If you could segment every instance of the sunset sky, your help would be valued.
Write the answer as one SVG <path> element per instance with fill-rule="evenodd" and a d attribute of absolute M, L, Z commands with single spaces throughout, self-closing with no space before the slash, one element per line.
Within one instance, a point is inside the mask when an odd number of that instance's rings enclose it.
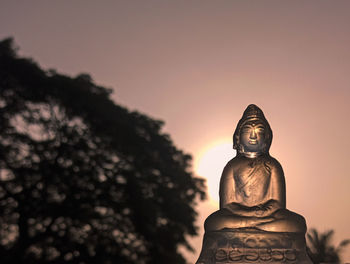
<path fill-rule="evenodd" d="M 169 133 L 176 146 L 193 155 L 193 166 L 195 170 L 206 152 L 223 144 L 231 144 L 233 131 L 245 108 L 251 103 L 257 104 L 264 112 L 274 133 L 270 154 L 280 161 L 285 173 L 287 188 L 287 208 L 304 216 L 309 228 L 314 227 L 320 230 L 335 229 L 335 242 L 350 237 L 350 137 L 350 1 L 319 0 L 311 1 L 250 1 L 162 0 L 88 1 L 84 0 L 66 1 L 26 1 L 0 0 L 0 39 L 13 36 L 23 56 L 32 57 L 45 69 L 53 68 L 59 72 L 73 76 L 82 72 L 90 73 L 95 82 L 114 89 L 113 99 L 119 104 L 165 121 L 164 132 Z M 192 241 L 197 251 L 194 255 L 188 255 L 188 259 L 193 262 L 198 256 L 201 245 L 204 218 L 218 208 L 214 198 L 198 206 L 201 214 L 197 224 L 201 229 L 201 236 Z M 220 170 L 201 175 L 218 182 L 220 178 Z M 215 156 L 224 164 L 230 158 L 226 152 Z M 345 261 L 350 261 L 350 246 L 344 253 Z M 204 162 L 208 164 L 212 161 L 208 159 Z"/>

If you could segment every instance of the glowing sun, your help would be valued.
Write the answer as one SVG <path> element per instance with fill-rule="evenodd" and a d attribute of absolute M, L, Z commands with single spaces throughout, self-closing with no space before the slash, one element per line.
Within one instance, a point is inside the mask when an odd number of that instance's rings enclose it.
<path fill-rule="evenodd" d="M 219 201 L 219 183 L 222 171 L 227 162 L 234 157 L 235 151 L 232 147 L 232 141 L 221 141 L 214 144 L 203 150 L 201 154 L 200 154 L 196 163 L 195 171 L 199 176 L 203 177 L 207 180 L 207 184 L 209 197 L 213 202 L 218 203 Z"/>

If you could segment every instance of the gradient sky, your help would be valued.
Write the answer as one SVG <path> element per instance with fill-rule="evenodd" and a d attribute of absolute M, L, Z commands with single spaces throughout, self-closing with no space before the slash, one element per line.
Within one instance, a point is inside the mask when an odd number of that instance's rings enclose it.
<path fill-rule="evenodd" d="M 350 171 L 350 121 L 350 1 L 319 0 L 311 1 L 233 1 L 144 0 L 106 1 L 8 1 L 0 0 L 0 39 L 13 35 L 22 55 L 33 57 L 43 68 L 53 68 L 62 73 L 73 75 L 83 72 L 90 73 L 97 83 L 114 89 L 113 99 L 118 103 L 166 122 L 164 131 L 169 133 L 177 146 L 192 154 L 195 164 L 205 149 L 219 141 L 229 141 L 237 123 L 247 105 L 253 102 L 261 107 L 273 130 L 274 136 L 270 153 L 279 160 L 284 169 L 287 186 L 287 208 L 304 216 L 309 227 L 315 227 L 322 231 L 335 228 L 336 243 L 341 239 L 350 238 Z M 198 224 L 202 231 L 204 218 L 216 208 L 207 202 L 200 206 L 201 214 Z M 201 237 L 192 242 L 199 252 Z M 350 261 L 350 246 L 344 254 L 346 260 Z"/>

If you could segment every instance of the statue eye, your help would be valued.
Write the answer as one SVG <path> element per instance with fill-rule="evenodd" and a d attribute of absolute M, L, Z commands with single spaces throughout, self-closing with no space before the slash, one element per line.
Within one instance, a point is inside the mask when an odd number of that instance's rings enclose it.
<path fill-rule="evenodd" d="M 242 130 L 243 133 L 246 133 L 250 131 L 252 129 L 249 127 L 243 127 Z"/>
<path fill-rule="evenodd" d="M 262 126 L 258 126 L 257 128 L 256 126 L 256 130 L 260 132 L 262 132 L 266 129 Z"/>

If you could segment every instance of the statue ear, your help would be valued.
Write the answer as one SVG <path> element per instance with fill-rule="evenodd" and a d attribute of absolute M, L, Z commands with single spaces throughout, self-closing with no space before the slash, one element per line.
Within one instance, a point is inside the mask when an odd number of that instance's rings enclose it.
<path fill-rule="evenodd" d="M 237 132 L 238 131 L 236 131 L 233 136 L 233 149 L 239 150 L 239 144 L 240 146 L 239 140 L 239 136 Z"/>
<path fill-rule="evenodd" d="M 268 148 L 268 144 L 265 142 L 263 146 L 263 151 L 264 153 L 267 152 L 268 149 L 266 148 Z"/>
<path fill-rule="evenodd" d="M 245 152 L 244 146 L 240 144 L 239 147 L 240 145 L 240 152 L 243 153 Z"/>
<path fill-rule="evenodd" d="M 237 137 L 237 142 L 236 140 L 237 144 L 236 142 L 237 147 L 237 151 L 241 151 L 240 152 L 244 151 L 243 147 L 240 142 L 239 135 Z"/>

